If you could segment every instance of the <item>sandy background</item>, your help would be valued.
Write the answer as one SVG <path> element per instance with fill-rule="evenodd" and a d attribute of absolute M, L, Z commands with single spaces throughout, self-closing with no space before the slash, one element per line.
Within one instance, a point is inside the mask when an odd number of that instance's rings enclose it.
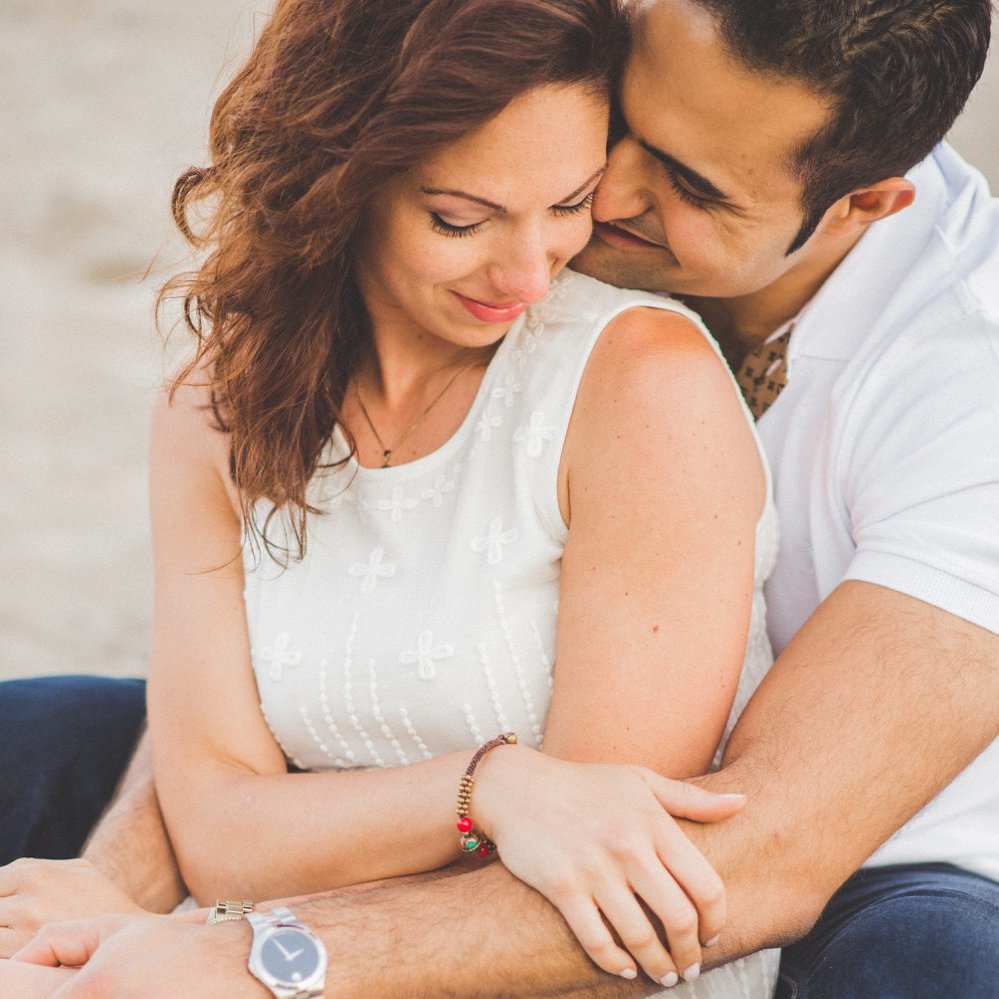
<path fill-rule="evenodd" d="M 171 4 L 129 0 L 4 0 L 0 4 L 0 428 L 0 678 L 56 672 L 95 671 L 123 675 L 144 673 L 150 599 L 145 453 L 150 396 L 162 373 L 165 355 L 152 323 L 152 304 L 158 284 L 185 263 L 184 249 L 172 233 L 167 208 L 172 181 L 186 165 L 201 161 L 212 100 L 248 45 L 268 0 L 175 0 Z M 995 58 L 952 138 L 999 191 L 999 55 Z"/>

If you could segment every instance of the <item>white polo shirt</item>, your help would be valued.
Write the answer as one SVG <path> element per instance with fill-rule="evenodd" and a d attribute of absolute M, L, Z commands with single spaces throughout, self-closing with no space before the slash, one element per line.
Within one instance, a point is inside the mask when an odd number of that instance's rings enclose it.
<path fill-rule="evenodd" d="M 873 226 L 817 294 L 795 327 L 789 345 L 787 387 L 758 424 L 772 466 L 782 534 L 780 558 L 766 589 L 770 637 L 778 654 L 819 605 L 845 579 L 863 580 L 903 592 L 999 634 L 999 200 L 991 199 L 984 179 L 945 144 L 909 174 L 917 189 L 915 205 Z M 871 865 L 946 861 L 999 880 L 999 740 L 871 858 Z M 961 664 L 940 662 L 940 670 L 959 669 Z"/>

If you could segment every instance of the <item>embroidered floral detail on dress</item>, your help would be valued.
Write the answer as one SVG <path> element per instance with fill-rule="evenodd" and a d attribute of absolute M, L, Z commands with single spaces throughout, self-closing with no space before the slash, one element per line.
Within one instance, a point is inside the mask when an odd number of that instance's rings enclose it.
<path fill-rule="evenodd" d="M 480 441 L 487 442 L 491 440 L 492 436 L 492 430 L 502 425 L 502 418 L 487 408 L 482 414 L 476 426 L 476 433 Z"/>
<path fill-rule="evenodd" d="M 503 559 L 503 546 L 514 542 L 518 537 L 518 531 L 516 527 L 503 531 L 502 517 L 494 517 L 489 524 L 487 535 L 473 539 L 470 543 L 471 550 L 475 552 L 486 552 L 488 565 L 496 565 Z"/>
<path fill-rule="evenodd" d="M 444 499 L 444 494 L 451 492 L 455 489 L 457 474 L 457 469 L 454 478 L 448 480 L 445 475 L 438 475 L 432 488 L 424 490 L 421 494 L 421 499 L 430 500 L 435 507 L 441 507 Z"/>
<path fill-rule="evenodd" d="M 276 637 L 272 646 L 265 647 L 260 654 L 261 661 L 269 664 L 267 672 L 271 680 L 277 682 L 281 681 L 284 667 L 300 666 L 302 659 L 301 653 L 290 651 L 291 638 L 287 632 L 281 632 Z"/>
<path fill-rule="evenodd" d="M 386 500 L 379 500 L 375 505 L 378 510 L 391 512 L 391 518 L 393 522 L 401 521 L 404 512 L 411 510 L 419 505 L 419 500 L 414 498 L 405 498 L 402 486 L 395 486 L 392 491 L 390 499 Z"/>
<path fill-rule="evenodd" d="M 502 385 L 497 387 L 492 390 L 491 397 L 495 399 L 503 399 L 507 409 L 514 407 L 515 402 L 515 396 L 523 391 L 523 386 L 517 379 L 516 375 L 511 373 L 506 375 Z"/>
<path fill-rule="evenodd" d="M 538 410 L 532 413 L 529 425 L 518 428 L 514 434 L 513 440 L 518 443 L 526 443 L 526 454 L 533 459 L 541 455 L 544 443 L 553 440 L 555 432 L 555 426 L 544 426 L 544 414 Z"/>
<path fill-rule="evenodd" d="M 436 663 L 449 658 L 453 658 L 456 652 L 451 644 L 443 643 L 435 646 L 432 631 L 423 629 L 417 637 L 416 649 L 402 652 L 399 657 L 400 663 L 407 666 L 417 665 L 417 674 L 421 680 L 429 682 L 434 680 L 436 676 Z"/>
<path fill-rule="evenodd" d="M 397 570 L 397 564 L 384 561 L 384 552 L 382 548 L 377 548 L 372 551 L 367 563 L 354 563 L 349 570 L 349 575 L 362 578 L 360 589 L 362 593 L 369 594 L 373 593 L 380 579 L 394 577 Z"/>
<path fill-rule="evenodd" d="M 570 290 L 568 280 L 560 276 L 551 282 L 549 292 L 544 300 L 531 307 L 528 313 L 524 328 L 536 334 L 539 333 L 545 324 L 562 317 L 563 310 L 556 304 L 567 299 Z"/>

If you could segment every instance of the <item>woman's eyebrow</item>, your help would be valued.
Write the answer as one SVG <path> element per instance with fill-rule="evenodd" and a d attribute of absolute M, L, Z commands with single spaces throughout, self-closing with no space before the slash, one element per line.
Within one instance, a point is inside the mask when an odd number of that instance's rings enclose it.
<path fill-rule="evenodd" d="M 564 198 L 560 203 L 568 202 L 582 194 L 592 183 L 602 176 L 606 170 L 608 165 L 606 160 L 587 180 L 571 193 Z"/>
<path fill-rule="evenodd" d="M 443 195 L 461 198 L 481 205 L 497 212 L 506 213 L 507 210 L 502 206 L 481 197 L 456 189 L 445 189 L 420 186 L 420 192 L 431 195 Z"/>
<path fill-rule="evenodd" d="M 448 196 L 457 197 L 485 207 L 493 211 L 506 214 L 507 210 L 505 207 L 480 196 L 458 189 L 429 187 L 421 185 L 419 189 L 422 193 L 434 196 Z M 578 196 L 605 172 L 607 168 L 606 161 L 578 187 L 558 203 L 570 201 Z"/>

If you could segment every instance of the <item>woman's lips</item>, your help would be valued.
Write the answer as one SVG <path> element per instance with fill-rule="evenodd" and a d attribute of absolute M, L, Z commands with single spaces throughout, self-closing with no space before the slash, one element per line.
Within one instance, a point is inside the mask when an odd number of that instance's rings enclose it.
<path fill-rule="evenodd" d="M 482 302 L 465 296 L 452 290 L 452 293 L 464 308 L 474 317 L 482 322 L 490 324 L 509 322 L 515 319 L 523 313 L 526 308 L 526 303 L 517 301 L 500 305 Z"/>
<path fill-rule="evenodd" d="M 667 248 L 663 244 L 652 241 L 615 225 L 601 222 L 594 222 L 594 233 L 602 240 L 610 246 L 627 249 L 641 248 L 661 251 Z"/>

